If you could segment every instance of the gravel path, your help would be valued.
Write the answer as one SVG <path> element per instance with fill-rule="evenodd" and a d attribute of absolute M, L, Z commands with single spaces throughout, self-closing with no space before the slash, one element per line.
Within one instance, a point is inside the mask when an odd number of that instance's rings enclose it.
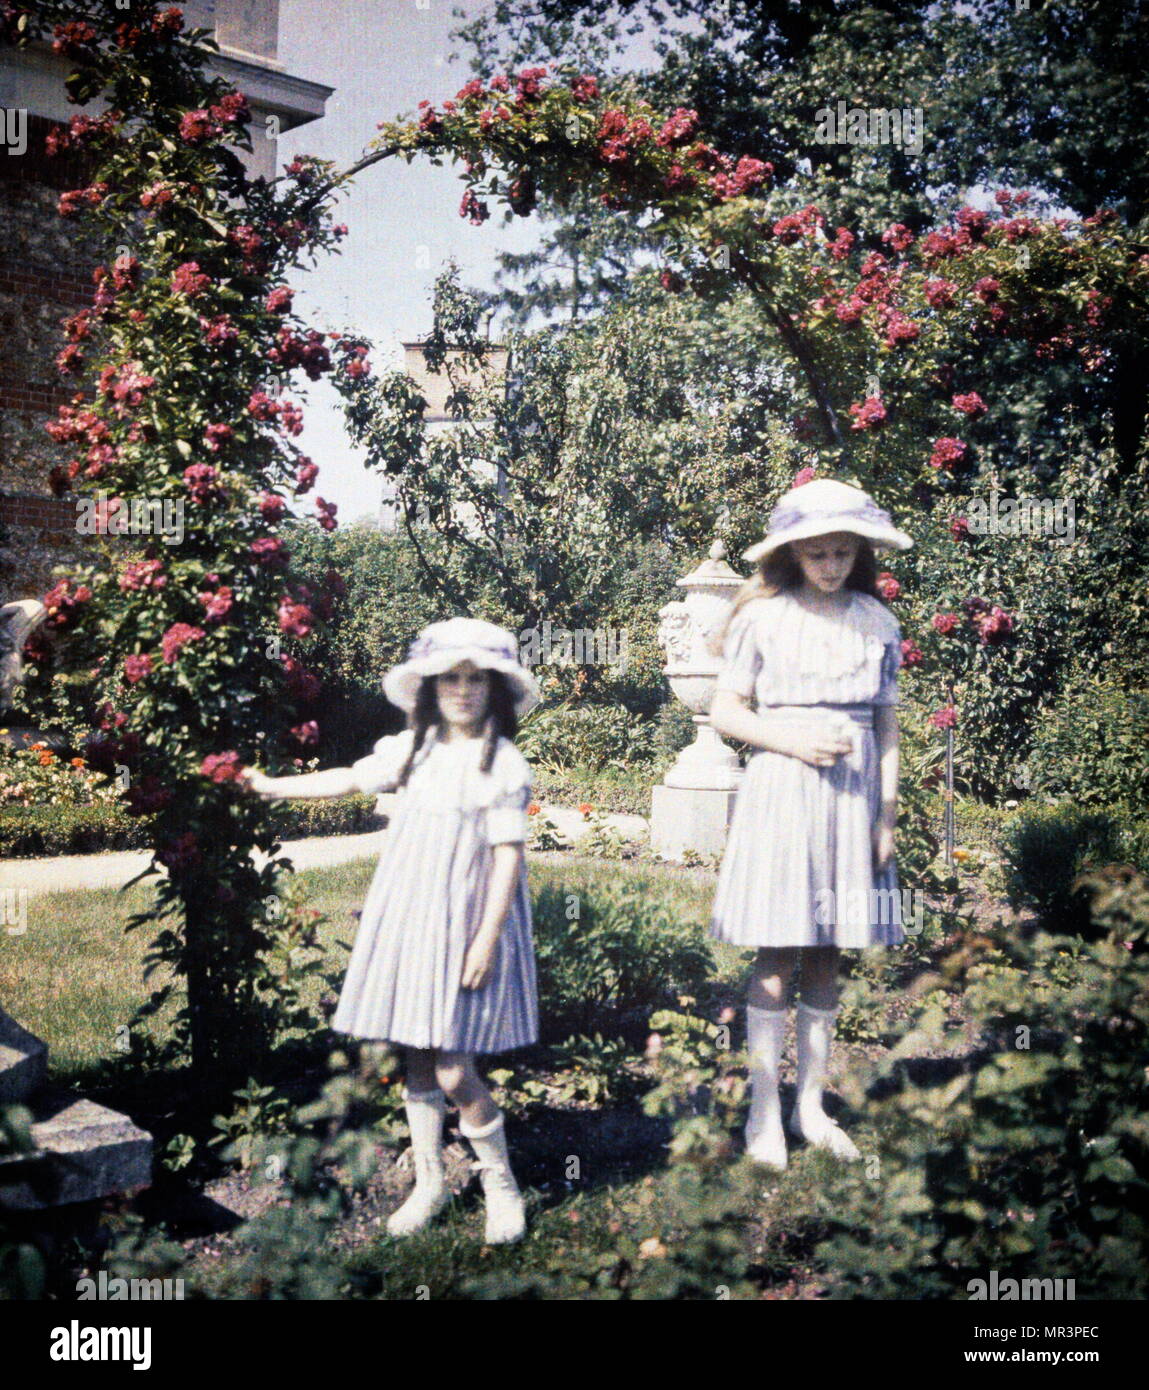
<path fill-rule="evenodd" d="M 0 863 L 0 892 L 24 890 L 30 897 L 52 892 L 121 887 L 148 867 L 151 857 L 149 852 L 135 850 L 83 855 L 5 860 Z M 362 834 L 313 837 L 284 842 L 280 852 L 290 858 L 298 872 L 378 856 L 383 831 Z M 589 829 L 578 809 L 543 804 L 542 809 L 567 839 L 577 842 Z M 648 829 L 648 822 L 641 816 L 614 814 L 604 819 L 627 839 L 640 839 Z M 260 866 L 266 862 L 267 856 L 255 851 L 252 858 Z"/>

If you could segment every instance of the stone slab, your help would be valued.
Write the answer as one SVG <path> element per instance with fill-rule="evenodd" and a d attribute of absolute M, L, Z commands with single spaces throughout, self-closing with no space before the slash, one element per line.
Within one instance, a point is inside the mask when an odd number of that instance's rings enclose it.
<path fill-rule="evenodd" d="M 125 1116 L 86 1098 L 51 1096 L 41 1098 L 33 1108 L 32 1136 L 37 1148 L 37 1161 L 44 1164 L 52 1184 L 42 1193 L 28 1180 L 4 1184 L 5 1165 L 27 1163 L 27 1156 L 0 1159 L 0 1203 L 13 1210 L 32 1210 L 94 1200 L 117 1193 L 133 1193 L 151 1185 L 153 1138 Z"/>
<path fill-rule="evenodd" d="M 688 849 L 700 855 L 721 855 L 725 848 L 727 835 L 737 795 L 734 790 L 692 789 L 670 787 L 659 785 L 652 790 L 651 849 L 653 853 L 669 860 L 681 860 Z"/>
<path fill-rule="evenodd" d="M 23 1102 L 44 1084 L 47 1074 L 48 1046 L 24 1028 L 0 1008 L 0 1103 Z"/>

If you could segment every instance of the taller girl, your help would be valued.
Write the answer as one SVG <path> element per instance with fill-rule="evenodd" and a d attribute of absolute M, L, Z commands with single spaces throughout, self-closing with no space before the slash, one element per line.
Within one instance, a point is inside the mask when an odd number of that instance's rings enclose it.
<path fill-rule="evenodd" d="M 904 939 L 893 850 L 898 784 L 897 672 L 902 660 L 900 626 L 878 596 L 875 545 L 907 550 L 913 542 L 864 491 L 844 483 L 819 479 L 794 488 L 781 498 L 770 518 L 766 539 L 744 552 L 759 568 L 738 595 L 723 635 L 724 662 L 709 717 L 717 732 L 754 746 L 737 799 L 713 908 L 712 931 L 721 941 L 759 948 L 748 995 L 748 1042 L 752 1096 L 746 1134 L 749 1155 L 778 1170 L 788 1164 L 778 1085 L 789 983 L 801 959 L 801 999 L 797 1008 L 797 1094 L 789 1125 L 792 1134 L 845 1159 L 859 1157 L 857 1147 L 823 1110 L 823 1091 L 838 1000 L 837 973 L 840 950 L 895 944 Z"/>

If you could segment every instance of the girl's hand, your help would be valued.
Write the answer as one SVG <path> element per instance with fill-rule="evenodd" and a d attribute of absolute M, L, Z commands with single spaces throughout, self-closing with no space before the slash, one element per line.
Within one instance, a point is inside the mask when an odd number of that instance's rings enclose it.
<path fill-rule="evenodd" d="M 816 719 L 787 721 L 785 728 L 779 729 L 779 740 L 785 753 L 816 767 L 833 766 L 839 757 L 852 751 L 853 741 L 850 735 L 834 723 Z"/>
<path fill-rule="evenodd" d="M 269 799 L 275 794 L 269 790 L 268 785 L 272 779 L 267 778 L 265 774 L 252 767 L 247 767 L 236 777 L 236 783 L 243 791 Z"/>
<path fill-rule="evenodd" d="M 874 866 L 876 873 L 884 870 L 892 858 L 894 849 L 894 829 L 883 821 L 879 821 L 874 827 L 872 839 L 873 845 Z"/>
<path fill-rule="evenodd" d="M 465 958 L 461 982 L 463 989 L 480 989 L 485 985 L 491 974 L 498 945 L 499 937 L 498 931 L 480 929 L 468 948 Z"/>

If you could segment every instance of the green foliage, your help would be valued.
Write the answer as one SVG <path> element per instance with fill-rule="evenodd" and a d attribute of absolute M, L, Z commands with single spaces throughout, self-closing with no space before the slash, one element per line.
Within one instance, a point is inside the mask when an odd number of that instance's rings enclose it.
<path fill-rule="evenodd" d="M 831 1176 L 820 1209 L 828 1231 L 818 1248 L 836 1297 L 897 1298 L 969 1298 L 971 1279 L 1073 1278 L 1078 1298 L 1144 1299 L 1149 1251 L 1149 1091 L 1144 1062 L 1149 1013 L 1149 880 L 1131 883 L 1106 885 L 1093 927 L 1111 933 L 1069 952 L 1063 938 L 1039 934 L 1028 940 L 1000 931 L 965 946 L 941 965 L 941 979 L 965 986 L 964 1005 L 976 1045 L 971 1050 L 946 1026 L 941 991 L 920 990 L 907 1031 L 879 1064 L 868 1091 L 861 1077 L 848 1084 L 846 1097 L 863 1111 L 879 1135 L 880 1170 Z"/>
<path fill-rule="evenodd" d="M 32 1173 L 21 1157 L 35 1153 L 36 1146 L 31 1134 L 32 1114 L 25 1106 L 18 1104 L 0 1105 L 0 1301 L 11 1299 L 35 1299 L 42 1296 L 46 1277 L 46 1263 L 42 1252 L 29 1236 L 25 1226 L 17 1227 L 3 1205 L 3 1189 L 7 1182 L 35 1181 Z"/>
<path fill-rule="evenodd" d="M 1034 909 L 1048 931 L 1081 932 L 1089 922 L 1087 906 L 1073 893 L 1074 878 L 1086 868 L 1095 868 L 1120 858 L 1125 845 L 1119 825 L 1110 813 L 1084 810 L 1071 801 L 1048 806 L 1027 808 L 1014 819 L 1004 833 L 1002 843 L 1007 890 L 1014 907 L 1024 904 Z"/>
<path fill-rule="evenodd" d="M 682 921 L 658 899 L 645 880 L 615 884 L 578 896 L 547 886 L 534 903 L 535 950 L 537 956 L 540 1017 L 545 1034 L 558 1040 L 572 1030 L 587 1034 L 598 1028 L 632 1023 L 660 1000 L 669 1002 L 678 994 L 697 995 L 714 965 L 711 950 L 700 926 Z"/>
<path fill-rule="evenodd" d="M 647 762 L 653 754 L 652 723 L 619 706 L 575 705 L 551 707 L 538 706 L 528 714 L 523 722 L 517 744 L 527 759 L 549 772 L 566 772 L 576 767 L 595 773 L 609 766 L 625 768 L 636 762 Z"/>
<path fill-rule="evenodd" d="M 26 858 L 148 848 L 152 834 L 147 822 L 126 813 L 120 804 L 72 805 L 66 804 L 35 806 L 0 812 L 0 858 Z M 379 828 L 374 797 L 356 795 L 324 802 L 275 803 L 269 818 L 275 838 L 286 840 L 317 836 L 368 833 Z"/>
<path fill-rule="evenodd" d="M 1149 801 L 1149 689 L 1130 685 L 1128 677 L 1116 671 L 1093 674 L 1075 670 L 1037 724 L 1027 766 L 1029 789 L 1046 795 L 1063 796 L 1082 806 L 1143 808 Z"/>

